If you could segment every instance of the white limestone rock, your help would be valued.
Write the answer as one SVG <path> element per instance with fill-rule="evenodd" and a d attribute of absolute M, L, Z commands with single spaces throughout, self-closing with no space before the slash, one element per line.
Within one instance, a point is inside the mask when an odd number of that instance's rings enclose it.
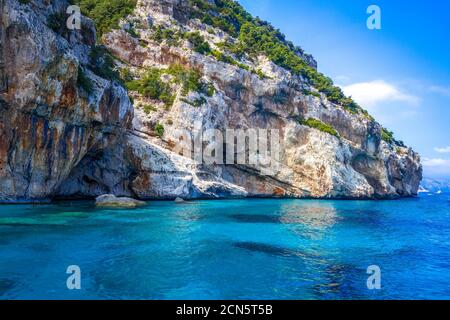
<path fill-rule="evenodd" d="M 110 194 L 106 194 L 108 195 L 103 195 L 96 198 L 96 202 L 95 203 L 97 207 L 118 208 L 134 208 L 144 206 L 148 203 L 145 202 L 130 198 L 124 197 L 115 197 L 117 196 Z"/>

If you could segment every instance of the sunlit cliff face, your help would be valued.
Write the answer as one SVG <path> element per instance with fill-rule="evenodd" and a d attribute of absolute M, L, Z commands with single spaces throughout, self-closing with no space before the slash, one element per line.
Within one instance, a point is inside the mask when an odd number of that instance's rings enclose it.
<path fill-rule="evenodd" d="M 212 27 L 191 16 L 188 2 L 139 0 L 133 12 L 118 23 L 118 30 L 106 30 L 98 41 L 106 47 L 95 46 L 95 30 L 93 21 L 83 17 L 81 32 L 62 32 L 47 22 L 69 5 L 64 1 L 32 1 L 33 8 L 13 0 L 3 1 L 5 16 L 0 23 L 2 80 L 0 100 L 0 132 L 3 138 L 0 144 L 0 201 L 42 201 L 58 198 L 87 198 L 109 193 L 146 199 L 183 197 L 188 199 L 249 196 L 315 198 L 394 198 L 415 195 L 421 178 L 420 157 L 411 149 L 381 140 L 381 126 L 365 114 L 352 112 L 332 102 L 305 79 L 277 65 L 262 53 L 254 57 L 245 51 L 239 57 L 220 44 L 225 41 L 236 42 L 237 38 L 217 27 Z M 278 130 L 280 138 L 279 170 L 271 176 L 245 165 L 205 165 L 174 153 L 178 129 L 193 131 L 193 123 L 201 123 L 203 129 L 257 129 Z M 313 58 L 299 51 L 299 55 L 315 70 Z M 168 39 L 167 34 L 184 35 L 174 39 Z M 151 90 L 156 83 L 158 90 Z"/>

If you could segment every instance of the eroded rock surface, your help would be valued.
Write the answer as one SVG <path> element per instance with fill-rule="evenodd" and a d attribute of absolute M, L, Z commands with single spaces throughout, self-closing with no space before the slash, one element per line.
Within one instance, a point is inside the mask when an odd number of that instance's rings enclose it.
<path fill-rule="evenodd" d="M 84 44 L 84 38 L 74 33 L 67 38 L 53 31 L 46 24 L 51 14 L 65 10 L 67 3 L 62 1 L 32 1 L 28 4 L 22 4 L 13 0 L 2 1 L 0 29 L 1 46 L 0 51 L 1 84 L 0 101 L 0 134 L 2 138 L 0 144 L 0 201 L 40 200 L 53 197 L 56 191 L 71 172 L 86 156 L 114 142 L 120 130 L 130 128 L 133 115 L 133 109 L 125 89 L 87 70 L 86 74 L 93 86 L 92 90 L 89 94 L 81 90 L 77 84 L 79 68 L 84 64 L 91 48 L 89 42 Z M 90 20 L 84 18 L 84 27 L 94 27 Z M 89 34 L 95 34 L 95 30 L 91 30 Z"/>

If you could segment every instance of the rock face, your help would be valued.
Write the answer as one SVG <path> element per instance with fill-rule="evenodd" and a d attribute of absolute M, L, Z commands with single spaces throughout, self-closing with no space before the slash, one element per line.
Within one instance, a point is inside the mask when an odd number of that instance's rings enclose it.
<path fill-rule="evenodd" d="M 89 43 L 83 43 L 84 39 L 74 34 L 67 38 L 56 33 L 46 25 L 50 15 L 65 9 L 68 3 L 60 1 L 49 2 L 45 1 L 33 1 L 28 4 L 23 4 L 13 0 L 1 1 L 0 45 L 0 134 L 2 138 L 0 144 L 0 200 L 5 202 L 28 201 L 37 201 L 55 196 L 55 192 L 78 164 L 89 155 L 99 153 L 106 146 L 116 143 L 125 130 L 132 127 L 133 109 L 125 89 L 90 72 L 86 76 L 90 78 L 93 86 L 92 91 L 88 94 L 82 91 L 77 84 L 79 68 L 85 61 L 90 49 Z M 85 19 L 84 26 L 93 26 L 92 22 Z"/>
<path fill-rule="evenodd" d="M 172 85 L 176 99 L 170 108 L 164 108 L 162 103 L 126 90 L 117 82 L 95 73 L 89 63 L 89 55 L 95 43 L 95 31 L 92 20 L 83 17 L 83 31 L 56 32 L 46 25 L 51 13 L 64 11 L 68 4 L 64 1 L 33 0 L 27 5 L 14 0 L 1 0 L 0 23 L 0 202 L 37 201 L 56 198 L 90 198 L 105 194 L 151 199 L 185 199 L 231 197 L 394 198 L 416 195 L 422 174 L 419 156 L 412 150 L 394 142 L 388 143 L 381 139 L 382 128 L 379 124 L 361 114 L 354 114 L 331 102 L 323 95 L 306 95 L 303 79 L 276 65 L 262 55 L 255 61 L 243 61 L 251 68 L 245 68 L 218 61 L 214 57 L 194 52 L 188 40 L 172 47 L 165 41 L 154 41 L 152 26 L 162 25 L 187 32 L 199 31 L 213 48 L 227 36 L 221 30 L 208 28 L 196 20 L 189 19 L 187 2 L 171 0 L 138 0 L 136 10 L 121 25 L 124 30 L 134 21 L 139 21 L 140 40 L 123 30 L 116 30 L 104 35 L 102 41 L 117 60 L 118 66 L 125 66 L 138 76 L 149 67 L 166 68 L 176 63 L 199 71 L 203 80 L 215 89 L 211 96 L 192 91 L 183 97 L 181 86 Z M 246 165 L 205 165 L 173 152 L 181 130 L 192 132 L 197 123 L 204 129 L 277 129 L 280 136 L 279 170 L 275 174 L 265 175 L 257 168 Z M 317 119 L 333 127 L 338 134 L 333 135 L 302 124 L 297 119 Z M 318 67 L 312 56 L 297 52 L 311 67 Z M 85 77 L 92 85 L 91 90 L 84 89 L 80 82 Z M 155 134 L 156 124 L 163 126 L 163 132 Z M 152 112 L 146 112 L 142 105 L 153 105 Z M 264 78 L 250 71 L 257 69 L 264 73 Z M 191 101 L 203 101 L 198 107 Z M 130 101 L 129 94 L 134 97 L 134 106 Z"/>
<path fill-rule="evenodd" d="M 424 178 L 422 182 L 421 183 L 419 192 L 428 193 L 450 193 L 450 179 L 442 179 Z"/>

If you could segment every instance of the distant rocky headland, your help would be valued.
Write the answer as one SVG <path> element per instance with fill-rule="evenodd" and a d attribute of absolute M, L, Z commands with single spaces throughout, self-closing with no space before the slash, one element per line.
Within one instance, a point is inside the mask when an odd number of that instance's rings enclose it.
<path fill-rule="evenodd" d="M 450 180 L 448 177 L 447 179 L 443 178 L 444 179 L 429 178 L 425 177 L 422 181 L 420 185 L 419 192 L 426 193 L 450 193 Z"/>
<path fill-rule="evenodd" d="M 0 0 L 0 202 L 48 201 L 54 199 L 73 199 L 94 198 L 104 194 L 142 199 L 204 199 L 246 197 L 276 197 L 354 199 L 391 199 L 416 195 L 422 178 L 422 168 L 419 155 L 384 128 L 363 109 L 317 70 L 317 63 L 312 56 L 290 42 L 271 24 L 252 16 L 233 0 L 120 0 L 114 1 L 96 0 Z M 250 163 L 204 163 L 178 153 L 179 131 L 194 133 L 198 125 L 204 130 L 275 130 L 279 136 L 279 154 L 275 159 L 278 170 L 269 175 Z M 72 4 L 81 7 L 80 28 L 71 29 L 67 19 L 76 24 L 73 8 L 67 10 Z M 226 156 L 239 151 L 218 149 Z M 240 152 L 252 152 L 246 147 Z"/>

